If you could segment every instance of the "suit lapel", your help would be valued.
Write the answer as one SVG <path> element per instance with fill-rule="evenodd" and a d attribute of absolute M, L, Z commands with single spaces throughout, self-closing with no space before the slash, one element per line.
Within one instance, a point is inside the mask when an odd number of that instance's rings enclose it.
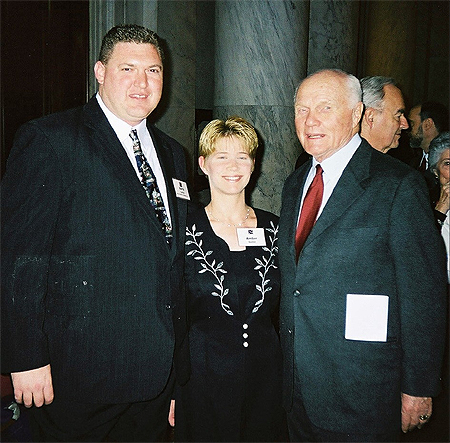
<path fill-rule="evenodd" d="M 312 230 L 305 243 L 304 247 L 307 247 L 311 243 L 342 216 L 356 199 L 364 192 L 364 182 L 369 176 L 370 157 L 373 149 L 364 140 L 360 145 L 348 164 L 338 182 L 334 190 Z"/>
<path fill-rule="evenodd" d="M 136 176 L 136 173 L 123 147 L 100 107 L 96 99 L 92 98 L 85 106 L 84 113 L 85 125 L 91 128 L 91 137 L 96 150 L 96 154 L 104 159 L 107 167 L 111 168 L 112 172 L 118 181 L 122 183 L 125 190 L 129 195 L 130 199 L 134 200 L 144 211 L 155 226 L 157 232 L 161 232 L 161 237 L 164 238 L 159 222 L 142 186 Z M 161 162 L 165 177 L 167 177 L 162 161 Z M 168 185 L 168 190 L 173 187 Z M 158 159 L 160 155 L 158 151 Z"/>

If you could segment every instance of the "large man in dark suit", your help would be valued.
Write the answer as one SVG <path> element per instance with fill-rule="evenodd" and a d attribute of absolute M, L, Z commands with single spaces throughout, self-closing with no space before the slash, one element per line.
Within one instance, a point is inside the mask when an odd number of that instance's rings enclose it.
<path fill-rule="evenodd" d="M 296 93 L 295 110 L 296 131 L 302 145 L 313 158 L 293 173 L 285 183 L 280 221 L 279 245 L 280 267 L 282 276 L 281 335 L 284 357 L 284 399 L 288 414 L 291 441 L 393 441 L 399 438 L 400 426 L 404 432 L 424 425 L 431 415 L 432 397 L 438 393 L 445 329 L 445 254 L 442 241 L 434 224 L 423 181 L 417 172 L 393 158 L 377 151 L 359 137 L 358 132 L 362 109 L 360 84 L 355 77 L 338 70 L 324 70 L 310 76 L 301 83 Z M 320 197 L 315 223 L 302 246 L 295 243 L 297 224 L 302 221 L 305 195 L 311 181 L 324 184 L 321 192 L 311 191 Z M 317 168 L 319 180 L 312 180 Z M 315 207 L 307 196 L 308 207 Z"/>
<path fill-rule="evenodd" d="M 187 196 L 185 160 L 182 146 L 145 120 L 160 102 L 163 80 L 163 54 L 156 34 L 140 26 L 126 25 L 112 28 L 104 38 L 95 71 L 100 91 L 85 106 L 31 121 L 19 130 L 9 159 L 2 192 L 2 372 L 11 372 L 16 400 L 31 408 L 39 433 L 35 440 L 70 441 L 159 441 L 166 427 L 174 375 L 173 362 L 176 334 L 181 343 L 185 327 L 182 273 Z M 182 380 L 186 375 L 181 371 L 176 374 Z"/>

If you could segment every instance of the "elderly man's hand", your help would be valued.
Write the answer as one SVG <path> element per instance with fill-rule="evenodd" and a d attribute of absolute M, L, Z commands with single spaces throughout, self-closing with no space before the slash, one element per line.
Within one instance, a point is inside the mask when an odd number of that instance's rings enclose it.
<path fill-rule="evenodd" d="M 419 430 L 428 421 L 432 413 L 432 398 L 428 397 L 416 397 L 401 393 L 402 403 L 402 431 L 405 433 L 412 430 L 417 427 Z"/>

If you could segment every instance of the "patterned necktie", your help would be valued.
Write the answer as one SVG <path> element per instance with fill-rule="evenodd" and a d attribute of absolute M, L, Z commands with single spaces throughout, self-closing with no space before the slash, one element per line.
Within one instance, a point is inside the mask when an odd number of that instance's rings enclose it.
<path fill-rule="evenodd" d="M 323 194 L 323 178 L 322 176 L 323 170 L 319 163 L 316 167 L 316 174 L 310 186 L 309 187 L 304 200 L 297 228 L 295 239 L 296 256 L 297 262 L 301 250 L 316 220 L 319 209 L 321 205 Z"/>
<path fill-rule="evenodd" d="M 150 166 L 141 149 L 141 145 L 135 128 L 129 134 L 133 142 L 133 149 L 137 164 L 141 177 L 141 183 L 149 199 L 152 206 L 156 210 L 156 215 L 161 224 L 167 243 L 170 245 L 172 238 L 172 228 L 169 220 L 167 214 L 162 197 L 157 184 L 156 178 Z"/>

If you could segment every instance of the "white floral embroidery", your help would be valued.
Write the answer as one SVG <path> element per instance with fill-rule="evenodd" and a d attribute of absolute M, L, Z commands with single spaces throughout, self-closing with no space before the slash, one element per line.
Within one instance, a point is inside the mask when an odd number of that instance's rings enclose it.
<path fill-rule="evenodd" d="M 195 245 L 195 249 L 190 250 L 186 255 L 191 256 L 196 260 L 201 261 L 202 268 L 199 273 L 209 272 L 213 274 L 218 283 L 213 286 L 220 292 L 212 291 L 212 295 L 220 298 L 221 307 L 223 308 L 228 315 L 234 315 L 229 305 L 224 303 L 223 299 L 229 293 L 229 288 L 225 288 L 223 284 L 224 280 L 224 275 L 219 275 L 219 273 L 226 275 L 227 271 L 223 269 L 223 262 L 217 263 L 213 259 L 212 263 L 208 262 L 207 257 L 212 254 L 212 251 L 204 252 L 202 246 L 202 239 L 197 239 L 204 233 L 201 231 L 196 231 L 196 225 L 194 224 L 191 231 L 186 227 L 186 235 L 191 237 L 192 239 L 185 242 L 186 245 Z"/>
<path fill-rule="evenodd" d="M 254 269 L 259 271 L 258 272 L 261 279 L 261 285 L 256 285 L 256 289 L 261 292 L 262 296 L 256 303 L 252 311 L 253 313 L 257 312 L 262 305 L 264 301 L 266 293 L 272 290 L 272 286 L 267 286 L 271 279 L 266 278 L 268 272 L 270 268 L 277 268 L 274 263 L 274 259 L 278 251 L 278 246 L 276 246 L 277 237 L 278 229 L 278 225 L 275 227 L 272 221 L 270 223 L 271 228 L 266 228 L 267 231 L 274 235 L 273 236 L 269 235 L 270 247 L 264 246 L 262 249 L 270 254 L 267 259 L 264 255 L 261 259 L 255 258 L 257 265 Z"/>

